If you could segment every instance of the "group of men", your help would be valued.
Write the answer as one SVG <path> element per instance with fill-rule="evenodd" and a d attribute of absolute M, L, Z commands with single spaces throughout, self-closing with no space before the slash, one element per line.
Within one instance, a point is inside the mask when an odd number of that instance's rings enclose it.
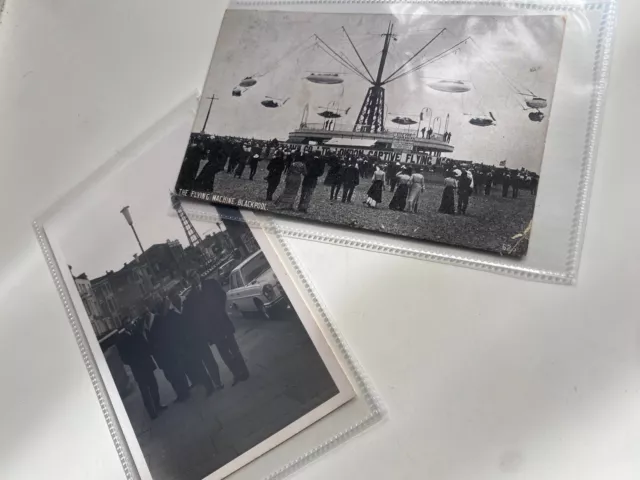
<path fill-rule="evenodd" d="M 430 126 L 427 130 L 427 127 L 423 127 L 420 131 L 422 139 L 423 138 L 431 139 L 433 135 L 433 130 Z M 444 142 L 450 143 L 451 137 L 451 132 L 445 132 L 442 136 Z"/>
<path fill-rule="evenodd" d="M 249 371 L 235 338 L 235 329 L 226 312 L 226 293 L 218 281 L 213 278 L 202 280 L 196 272 L 189 276 L 191 285 L 186 298 L 175 292 L 156 297 L 148 303 L 145 314 L 127 323 L 124 333 L 120 334 L 116 344 L 123 362 L 129 365 L 140 390 L 143 402 L 150 418 L 154 419 L 167 408 L 160 403 L 158 384 L 154 373 L 157 368 L 161 369 L 175 392 L 177 401 L 182 402 L 190 398 L 190 389 L 197 385 L 204 386 L 207 396 L 224 387 L 217 362 L 210 347 L 215 344 L 224 362 L 233 375 L 233 385 L 249 379 Z"/>
<path fill-rule="evenodd" d="M 444 171 L 444 176 L 456 179 L 457 183 L 457 211 L 462 214 L 466 213 L 471 194 L 479 195 L 483 193 L 487 196 L 491 195 L 493 186 L 497 183 L 501 184 L 502 197 L 507 198 L 510 186 L 512 191 L 512 198 L 518 198 L 520 188 L 528 188 L 531 195 L 536 195 L 539 181 L 539 175 L 522 169 L 518 170 L 510 170 L 505 167 L 497 169 L 495 167 L 482 165 L 475 166 L 458 165 L 450 161 Z"/>

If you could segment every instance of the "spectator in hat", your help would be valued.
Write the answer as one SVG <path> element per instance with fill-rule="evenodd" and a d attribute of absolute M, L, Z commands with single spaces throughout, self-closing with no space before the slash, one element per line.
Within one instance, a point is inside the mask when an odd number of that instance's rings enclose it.
<path fill-rule="evenodd" d="M 441 213 L 455 215 L 455 192 L 458 185 L 457 180 L 462 174 L 459 170 L 450 170 L 445 173 L 444 188 L 440 206 L 438 211 Z"/>
<path fill-rule="evenodd" d="M 342 186 L 343 190 L 342 199 L 342 203 L 346 202 L 351 203 L 353 193 L 355 188 L 359 183 L 359 179 L 360 177 L 357 165 L 352 158 L 344 169 L 342 176 Z"/>
<path fill-rule="evenodd" d="M 281 177 L 285 167 L 283 151 L 278 149 L 267 167 L 268 173 L 266 179 L 268 184 L 266 197 L 267 201 L 273 201 L 273 196 L 281 180 Z"/>
<path fill-rule="evenodd" d="M 315 154 L 306 164 L 304 177 L 302 182 L 302 186 L 300 200 L 298 207 L 298 211 L 307 212 L 313 193 L 317 185 L 318 178 L 324 174 L 325 165 L 323 159 L 316 155 Z"/>
<path fill-rule="evenodd" d="M 155 419 L 160 413 L 166 409 L 166 406 L 161 405 L 160 401 L 158 384 L 154 372 L 157 368 L 152 356 L 152 351 L 150 346 L 142 332 L 141 325 L 134 321 L 127 324 L 125 328 L 125 332 L 120 335 L 118 339 L 117 347 L 123 362 L 130 366 L 134 378 L 140 391 L 143 403 L 148 414 L 151 419 Z"/>
<path fill-rule="evenodd" d="M 250 170 L 249 180 L 253 180 L 254 177 L 256 173 L 258 167 L 258 163 L 260 159 L 260 155 L 256 153 L 254 154 L 253 154 L 249 162 Z"/>
<path fill-rule="evenodd" d="M 398 179 L 398 173 L 402 170 L 399 162 L 389 164 L 388 174 L 390 185 L 390 191 L 394 193 Z"/>

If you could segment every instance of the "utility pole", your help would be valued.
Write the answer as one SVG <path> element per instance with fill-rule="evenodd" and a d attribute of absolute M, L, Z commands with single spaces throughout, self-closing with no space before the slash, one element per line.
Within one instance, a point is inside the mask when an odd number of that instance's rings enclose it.
<path fill-rule="evenodd" d="M 210 97 L 206 97 L 210 102 L 205 120 L 202 128 L 201 133 L 204 133 L 209 119 L 212 107 L 214 101 L 219 100 L 219 98 L 215 96 L 215 94 Z"/>

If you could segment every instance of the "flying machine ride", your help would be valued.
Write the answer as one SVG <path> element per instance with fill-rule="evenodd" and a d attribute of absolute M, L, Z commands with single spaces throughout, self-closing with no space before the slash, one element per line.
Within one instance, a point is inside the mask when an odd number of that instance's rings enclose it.
<path fill-rule="evenodd" d="M 265 99 L 261 101 L 261 103 L 264 107 L 271 108 L 277 108 L 285 105 L 289 98 L 284 99 L 284 100 L 271 97 L 265 97 Z"/>
<path fill-rule="evenodd" d="M 525 102 L 527 106 L 531 108 L 536 109 L 546 108 L 547 106 L 547 100 L 543 98 L 534 96 L 534 97 L 530 99 Z"/>
<path fill-rule="evenodd" d="M 239 82 L 239 86 L 241 87 L 248 88 L 253 86 L 256 85 L 257 81 L 253 76 L 248 76 L 243 79 Z"/>
<path fill-rule="evenodd" d="M 531 121 L 536 122 L 541 122 L 544 118 L 544 113 L 538 110 L 539 111 L 534 112 L 530 112 L 528 116 Z"/>
<path fill-rule="evenodd" d="M 335 104 L 335 102 L 331 102 L 328 106 L 324 107 L 317 107 L 320 109 L 324 109 L 316 113 L 320 116 L 327 119 L 333 119 L 340 118 L 344 115 L 346 116 L 350 110 L 351 106 L 344 110 L 339 109 Z"/>
<path fill-rule="evenodd" d="M 429 87 L 434 90 L 449 93 L 462 93 L 467 92 L 471 90 L 471 85 L 467 82 L 459 80 L 440 80 L 440 81 L 428 83 Z"/>
<path fill-rule="evenodd" d="M 312 83 L 326 85 L 331 85 L 340 84 L 344 82 L 343 78 L 342 78 L 336 73 L 311 73 L 305 77 L 306 80 Z"/>
<path fill-rule="evenodd" d="M 496 125 L 497 121 L 491 111 L 488 116 L 484 115 L 472 115 L 470 119 L 469 123 L 475 126 L 485 127 L 492 126 Z M 472 114 L 464 114 L 466 115 L 470 115 Z"/>
<path fill-rule="evenodd" d="M 409 117 L 403 117 L 397 116 L 390 120 L 394 123 L 401 125 L 413 125 L 417 123 L 419 123 L 418 122 Z"/>

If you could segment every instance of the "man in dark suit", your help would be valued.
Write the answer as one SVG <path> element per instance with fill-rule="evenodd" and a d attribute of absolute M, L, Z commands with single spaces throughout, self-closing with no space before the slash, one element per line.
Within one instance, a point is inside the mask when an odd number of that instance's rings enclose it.
<path fill-rule="evenodd" d="M 254 153 L 251 157 L 249 161 L 250 171 L 249 180 L 253 180 L 257 170 L 260 157 L 258 153 Z"/>
<path fill-rule="evenodd" d="M 192 287 L 186 299 L 183 303 L 183 310 L 182 314 L 185 331 L 185 339 L 190 350 L 190 354 L 194 357 L 194 361 L 199 362 L 205 369 L 215 389 L 219 389 L 223 388 L 218 365 L 212 352 L 208 340 L 210 333 L 208 328 L 207 301 L 201 287 L 192 283 Z M 199 370 L 202 375 L 202 370 Z"/>
<path fill-rule="evenodd" d="M 193 273 L 191 278 L 193 301 L 195 317 L 200 325 L 200 331 L 204 332 L 209 343 L 216 345 L 221 357 L 234 377 L 233 384 L 249 379 L 249 372 L 245 361 L 241 353 L 235 337 L 235 328 L 226 311 L 226 293 L 218 281 L 212 278 L 202 280 L 198 273 Z"/>
<path fill-rule="evenodd" d="M 183 162 L 176 183 L 176 189 L 184 189 L 191 190 L 193 189 L 196 176 L 200 168 L 200 162 L 205 158 L 206 154 L 205 149 L 202 143 L 193 141 L 187 148 Z"/>
<path fill-rule="evenodd" d="M 208 396 L 215 391 L 215 386 L 204 365 L 203 350 L 194 348 L 194 337 L 197 332 L 193 332 L 185 311 L 185 304 L 182 297 L 175 292 L 165 298 L 165 317 L 174 330 L 173 341 L 176 345 L 178 354 L 181 358 L 186 372 L 192 385 L 201 384 L 205 389 Z M 215 371 L 210 373 L 215 376 Z"/>
<path fill-rule="evenodd" d="M 166 407 L 160 404 L 159 389 L 154 373 L 156 366 L 152 358 L 152 353 L 151 348 L 142 333 L 140 326 L 134 322 L 127 324 L 125 332 L 119 336 L 117 345 L 122 361 L 129 366 L 138 385 L 146 411 L 151 419 L 155 419 Z"/>
<path fill-rule="evenodd" d="M 285 167 L 285 162 L 282 150 L 278 150 L 267 167 L 268 173 L 266 179 L 268 184 L 266 198 L 267 201 L 273 201 L 273 196 L 281 180 L 282 173 Z"/>
<path fill-rule="evenodd" d="M 171 384 L 175 392 L 179 402 L 186 401 L 189 397 L 189 385 L 186 372 L 186 367 L 183 356 L 180 342 L 176 341 L 179 334 L 177 326 L 167 314 L 168 306 L 162 298 L 157 306 L 159 312 L 149 312 L 145 332 L 148 341 L 154 358 L 157 364 L 163 371 L 167 379 Z"/>
<path fill-rule="evenodd" d="M 509 188 L 511 184 L 511 177 L 509 172 L 506 168 L 503 170 L 502 183 L 502 197 L 507 197 L 508 195 Z"/>
<path fill-rule="evenodd" d="M 471 177 L 469 173 L 466 169 L 462 169 L 462 173 L 460 178 L 458 180 L 458 213 L 465 216 L 468 205 L 470 195 L 472 191 L 471 185 L 472 181 Z"/>
<path fill-rule="evenodd" d="M 359 173 L 355 163 L 352 159 L 344 170 L 342 176 L 343 191 L 342 198 L 342 203 L 348 202 L 351 203 L 353 193 L 355 188 L 359 183 Z"/>

